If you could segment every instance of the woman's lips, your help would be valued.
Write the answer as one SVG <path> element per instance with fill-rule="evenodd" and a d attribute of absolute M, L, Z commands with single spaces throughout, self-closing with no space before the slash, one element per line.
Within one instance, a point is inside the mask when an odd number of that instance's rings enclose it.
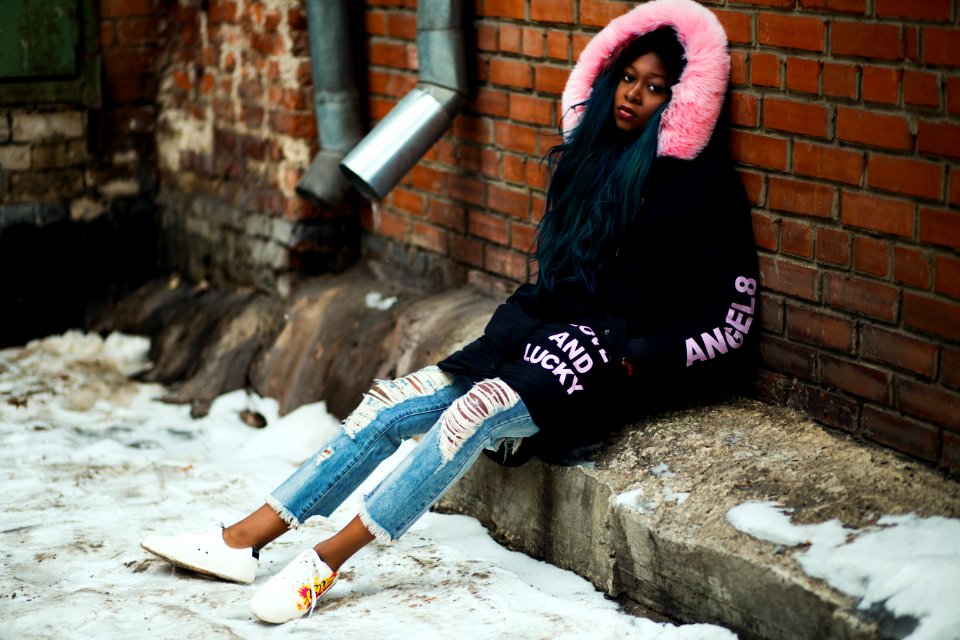
<path fill-rule="evenodd" d="M 624 105 L 620 105 L 617 110 L 617 113 L 619 117 L 625 120 L 634 120 L 638 118 L 637 114 L 633 110 L 628 107 Z"/>

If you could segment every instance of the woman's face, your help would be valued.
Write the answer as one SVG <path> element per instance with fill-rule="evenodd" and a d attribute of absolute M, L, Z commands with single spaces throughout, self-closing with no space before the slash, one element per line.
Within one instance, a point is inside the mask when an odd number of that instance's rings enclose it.
<path fill-rule="evenodd" d="M 641 129 L 659 106 L 666 102 L 669 97 L 669 89 L 664 68 L 658 55 L 652 51 L 638 57 L 623 68 L 621 78 L 615 93 L 613 108 L 615 123 L 620 130 L 627 132 L 633 132 Z"/>

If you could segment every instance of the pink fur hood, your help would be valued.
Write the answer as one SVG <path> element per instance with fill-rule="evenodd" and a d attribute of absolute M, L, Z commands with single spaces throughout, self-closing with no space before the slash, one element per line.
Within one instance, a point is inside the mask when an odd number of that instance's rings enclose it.
<path fill-rule="evenodd" d="M 692 0 L 651 0 L 614 19 L 590 41 L 580 56 L 569 77 L 562 96 L 563 121 L 562 126 L 565 135 L 577 125 L 582 107 L 571 109 L 589 97 L 594 82 L 612 53 L 622 44 L 638 36 L 664 26 L 672 26 L 685 53 L 686 64 L 679 81 L 672 89 L 672 98 L 662 116 L 659 135 L 658 155 L 690 160 L 696 157 L 708 143 L 719 116 L 727 86 L 730 70 L 730 61 L 725 33 L 714 13 Z"/>

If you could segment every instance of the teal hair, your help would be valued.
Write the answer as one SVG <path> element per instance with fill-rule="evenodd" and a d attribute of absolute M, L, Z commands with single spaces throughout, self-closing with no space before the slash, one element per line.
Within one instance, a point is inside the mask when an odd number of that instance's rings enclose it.
<path fill-rule="evenodd" d="M 582 281 L 593 291 L 596 286 L 596 272 L 601 263 L 616 253 L 618 240 L 631 226 L 642 203 L 646 179 L 656 157 L 660 120 L 667 103 L 658 108 L 638 134 L 625 133 L 615 126 L 612 104 L 624 65 L 652 49 L 645 38 L 640 38 L 624 50 L 598 78 L 584 107 L 579 124 L 564 141 L 549 150 L 546 157 L 550 179 L 546 201 L 546 211 L 537 231 L 535 257 L 539 264 L 538 288 L 553 290 L 558 281 L 573 279 Z"/>

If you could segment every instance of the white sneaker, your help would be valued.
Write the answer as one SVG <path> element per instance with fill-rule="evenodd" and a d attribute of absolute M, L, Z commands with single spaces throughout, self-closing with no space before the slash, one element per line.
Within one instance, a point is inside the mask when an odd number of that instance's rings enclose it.
<path fill-rule="evenodd" d="M 176 565 L 202 574 L 209 575 L 231 581 L 248 584 L 253 583 L 258 566 L 259 551 L 252 548 L 236 549 L 229 547 L 223 540 L 221 527 L 216 527 L 198 534 L 192 533 L 170 536 L 148 536 L 140 543 L 144 549 Z"/>
<path fill-rule="evenodd" d="M 332 587 L 339 575 L 328 567 L 311 547 L 304 551 L 282 570 L 271 578 L 256 594 L 251 601 L 251 611 L 263 621 L 280 624 L 313 612 L 318 599 Z"/>

